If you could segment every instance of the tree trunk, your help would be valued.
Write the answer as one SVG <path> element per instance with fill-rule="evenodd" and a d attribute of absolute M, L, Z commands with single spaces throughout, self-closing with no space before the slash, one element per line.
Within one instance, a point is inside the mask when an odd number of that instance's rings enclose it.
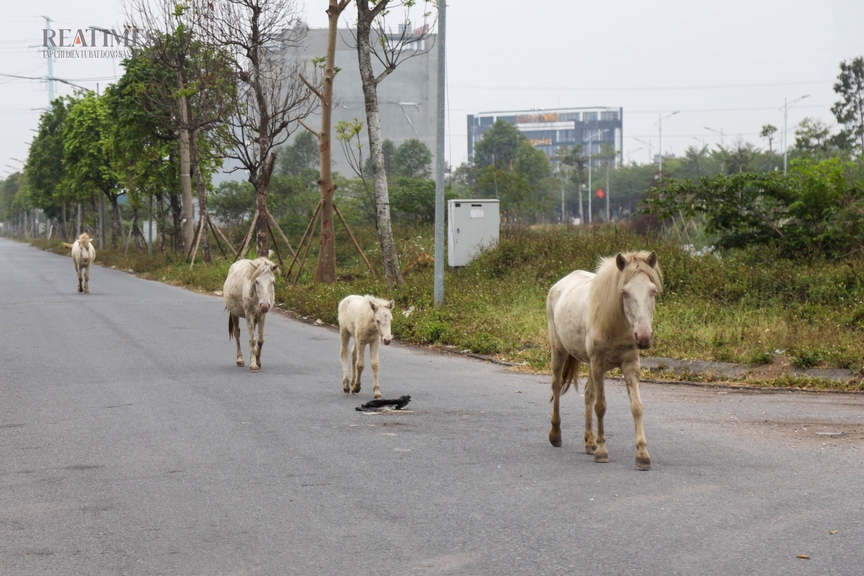
<path fill-rule="evenodd" d="M 316 282 L 331 283 L 336 281 L 335 239 L 333 222 L 335 187 L 332 176 L 331 149 L 333 88 L 335 73 L 336 38 L 338 33 L 338 19 L 345 6 L 331 0 L 328 10 L 328 39 L 323 84 L 323 98 L 321 104 L 321 116 L 322 126 L 319 134 L 320 172 L 319 184 L 321 195 L 321 233 L 319 255 L 316 273 Z"/>
<path fill-rule="evenodd" d="M 112 229 L 111 246 L 112 250 L 118 250 L 118 237 L 122 236 L 121 219 L 121 215 L 119 206 L 118 197 L 116 194 L 106 194 L 111 204 L 112 212 Z"/>
<path fill-rule="evenodd" d="M 365 106 L 375 197 L 376 224 L 386 280 L 389 287 L 401 286 L 403 282 L 398 255 L 392 233 L 389 204 L 389 195 L 382 143 L 379 108 L 377 94 L 377 84 L 372 66 L 371 57 L 370 35 L 373 22 L 376 13 L 368 9 L 368 0 L 357 0 L 358 14 L 357 42 L 359 66 Z"/>
<path fill-rule="evenodd" d="M 206 220 L 207 214 L 207 200 L 205 184 L 203 178 L 200 167 L 200 157 L 198 152 L 197 139 L 197 132 L 194 131 L 190 133 L 190 158 L 195 177 L 198 197 L 199 220 Z M 212 262 L 212 256 L 209 241 L 209 236 L 207 226 L 202 228 L 201 240 L 199 240 L 203 262 L 208 264 Z M 191 245 L 187 250 L 191 251 Z"/>
<path fill-rule="evenodd" d="M 185 72 L 181 61 L 177 69 L 177 80 L 179 95 L 177 99 L 179 118 L 179 137 L 180 175 L 182 198 L 182 212 L 180 224 L 181 228 L 182 248 L 186 254 L 191 250 L 195 232 L 194 219 L 194 209 L 192 203 L 191 169 L 189 119 L 189 112 L 187 98 L 183 93 L 186 87 Z"/>

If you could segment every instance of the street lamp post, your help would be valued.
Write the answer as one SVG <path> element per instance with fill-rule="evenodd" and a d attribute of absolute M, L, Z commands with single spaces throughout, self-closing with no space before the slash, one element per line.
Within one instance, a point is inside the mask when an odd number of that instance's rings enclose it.
<path fill-rule="evenodd" d="M 659 158 L 658 181 L 662 181 L 662 124 L 663 120 L 667 119 L 679 113 L 681 111 L 675 111 L 664 117 L 658 113 L 658 120 L 659 150 Z"/>
<path fill-rule="evenodd" d="M 634 138 L 634 140 L 641 143 L 646 145 L 649 155 L 649 163 L 653 163 L 653 145 L 650 140 L 648 141 L 642 140 L 638 138 Z"/>
<path fill-rule="evenodd" d="M 783 167 L 784 165 L 784 176 L 787 172 L 787 161 L 788 139 L 787 129 L 788 111 L 788 107 L 810 96 L 810 94 L 806 94 L 790 102 L 787 101 L 787 98 L 784 98 L 784 106 L 782 110 L 784 114 L 784 130 L 783 134 L 784 150 Z"/>
<path fill-rule="evenodd" d="M 588 188 L 588 211 L 587 220 L 590 224 L 592 220 L 592 198 L 593 194 L 592 187 L 592 149 L 591 142 L 596 139 L 598 139 L 604 133 L 609 131 L 608 129 L 604 129 L 591 136 L 587 139 L 588 147 L 588 165 L 589 169 Z"/>
<path fill-rule="evenodd" d="M 710 131 L 720 135 L 721 143 L 721 148 L 724 148 L 724 134 L 722 126 L 719 131 L 706 126 L 703 127 L 703 128 Z"/>

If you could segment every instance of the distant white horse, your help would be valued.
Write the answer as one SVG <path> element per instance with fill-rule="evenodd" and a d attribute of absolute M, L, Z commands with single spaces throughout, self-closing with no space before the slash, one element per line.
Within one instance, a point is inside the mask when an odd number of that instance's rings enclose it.
<path fill-rule="evenodd" d="M 345 394 L 351 393 L 356 394 L 361 390 L 361 374 L 364 367 L 365 348 L 368 344 L 370 351 L 370 361 L 372 369 L 374 398 L 381 399 L 379 383 L 379 342 L 389 345 L 392 340 L 391 331 L 393 300 L 388 301 L 371 296 L 349 295 L 341 301 L 338 307 L 338 317 L 341 341 L 340 354 L 343 370 L 343 390 Z M 351 353 L 351 366 L 349 374 L 348 344 L 353 336 L 354 344 Z"/>
<path fill-rule="evenodd" d="M 649 348 L 653 338 L 652 325 L 655 297 L 662 289 L 662 277 L 655 252 L 642 251 L 620 254 L 613 258 L 603 258 L 595 273 L 574 271 L 553 285 L 547 297 L 547 315 L 553 377 L 552 382 L 552 398 L 553 408 L 549 438 L 553 446 L 561 446 L 559 398 L 573 382 L 576 387 L 580 363 L 589 364 L 589 374 L 585 390 L 585 449 L 588 454 L 593 454 L 595 462 L 608 462 L 603 420 L 606 410 L 604 375 L 611 368 L 620 368 L 626 384 L 636 431 L 636 465 L 644 470 L 651 467 L 643 426 L 643 407 L 639 391 L 639 350 Z M 597 435 L 595 440 L 592 423 L 592 408 L 597 417 Z"/>
<path fill-rule="evenodd" d="M 95 259 L 96 253 L 95 249 L 88 234 L 82 232 L 72 245 L 64 243 L 64 247 L 71 247 L 71 256 L 73 260 L 78 278 L 78 292 L 89 293 L 89 283 L 90 269 L 91 265 Z M 83 274 L 83 286 L 82 283 L 82 272 Z"/>
<path fill-rule="evenodd" d="M 278 265 L 266 258 L 261 257 L 254 260 L 242 259 L 231 265 L 223 289 L 223 296 L 225 307 L 229 312 L 229 339 L 236 339 L 237 349 L 236 365 L 241 367 L 245 365 L 240 343 L 240 335 L 239 318 L 245 318 L 249 334 L 250 354 L 250 371 L 257 372 L 261 366 L 261 351 L 264 341 L 264 330 L 266 315 L 273 306 L 275 299 L 275 275 Z M 258 330 L 258 337 L 256 341 L 255 334 L 256 325 Z"/>

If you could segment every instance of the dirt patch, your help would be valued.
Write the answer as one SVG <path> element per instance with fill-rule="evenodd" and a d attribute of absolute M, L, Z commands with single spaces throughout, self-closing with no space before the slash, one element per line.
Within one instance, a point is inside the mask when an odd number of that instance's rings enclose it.
<path fill-rule="evenodd" d="M 740 420 L 741 423 L 758 429 L 760 433 L 776 438 L 803 444 L 814 445 L 850 446 L 864 444 L 864 424 L 836 422 L 824 420 L 789 420 L 768 419 L 764 420 Z"/>
<path fill-rule="evenodd" d="M 771 364 L 761 365 L 750 371 L 748 377 L 759 380 L 771 380 L 779 378 L 788 374 L 792 371 L 793 366 L 790 358 L 783 356 L 774 356 L 773 360 Z"/>

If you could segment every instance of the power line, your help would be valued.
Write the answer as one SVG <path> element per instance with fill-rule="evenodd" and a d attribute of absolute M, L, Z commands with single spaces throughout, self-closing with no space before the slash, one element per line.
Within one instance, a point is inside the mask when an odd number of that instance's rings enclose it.
<path fill-rule="evenodd" d="M 738 88 L 760 88 L 769 87 L 815 85 L 833 84 L 837 79 L 828 80 L 783 82 L 771 83 L 741 84 L 713 85 L 673 86 L 616 87 L 565 87 L 533 86 L 519 86 L 457 85 L 453 88 L 476 90 L 519 91 L 544 91 L 581 92 L 579 91 L 596 92 L 627 91 L 659 91 L 690 90 L 708 90 Z"/>

